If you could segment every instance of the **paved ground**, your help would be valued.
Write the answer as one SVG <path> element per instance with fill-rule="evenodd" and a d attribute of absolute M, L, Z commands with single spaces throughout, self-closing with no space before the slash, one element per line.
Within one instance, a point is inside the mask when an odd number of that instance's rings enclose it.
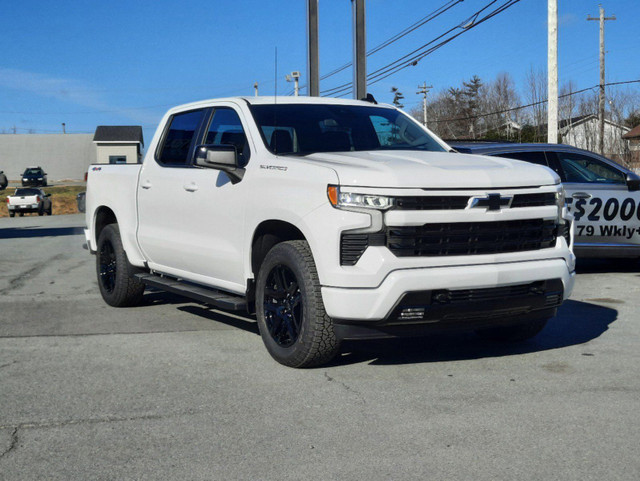
<path fill-rule="evenodd" d="M 437 336 L 426 340 L 374 342 L 347 345 L 335 365 L 313 370 L 294 370 L 277 365 L 265 352 L 252 319 L 227 315 L 195 303 L 159 293 L 148 294 L 146 306 L 117 310 L 102 303 L 95 283 L 94 260 L 82 247 L 82 216 L 0 219 L 0 480 L 97 480 L 160 479 L 375 480 L 636 480 L 640 478 L 640 350 L 640 321 L 639 317 L 640 269 L 636 263 L 582 263 L 573 300 L 564 304 L 559 316 L 533 341 L 508 348 L 484 342 L 471 335 Z"/>

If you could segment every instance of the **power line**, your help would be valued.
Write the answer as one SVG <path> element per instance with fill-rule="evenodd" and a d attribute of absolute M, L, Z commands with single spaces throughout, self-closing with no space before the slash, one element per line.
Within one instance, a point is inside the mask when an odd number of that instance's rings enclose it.
<path fill-rule="evenodd" d="M 368 75 L 367 79 L 369 84 L 374 84 L 392 75 L 409 66 L 414 66 L 425 57 L 464 33 L 472 29 L 490 19 L 519 2 L 521 0 L 508 0 L 503 4 L 497 7 L 480 19 L 477 18 L 486 10 L 499 0 L 492 0 L 486 5 L 464 20 L 440 35 L 409 53 L 380 68 Z M 343 96 L 338 94 L 348 94 L 351 88 L 351 83 L 346 83 L 341 85 L 321 92 L 324 96 Z M 462 31 L 425 50 L 425 48 L 431 45 L 461 27 Z"/>
<path fill-rule="evenodd" d="M 367 57 L 372 55 L 400 39 L 444 13 L 456 5 L 465 0 L 449 0 L 449 2 L 430 13 L 421 19 L 367 52 Z M 320 77 L 321 80 L 328 78 L 352 66 L 352 62 L 349 62 Z"/>
<path fill-rule="evenodd" d="M 468 120 L 472 120 L 489 116 L 506 113 L 543 104 L 548 102 L 548 99 L 544 99 L 536 102 L 507 109 L 464 117 L 445 119 L 431 120 L 432 123 L 450 122 Z M 582 89 L 558 96 L 559 99 L 568 97 L 598 88 L 600 85 L 598 84 L 593 86 Z M 605 86 L 611 86 L 624 85 L 636 83 L 640 83 L 640 79 L 626 81 L 606 83 Z"/>

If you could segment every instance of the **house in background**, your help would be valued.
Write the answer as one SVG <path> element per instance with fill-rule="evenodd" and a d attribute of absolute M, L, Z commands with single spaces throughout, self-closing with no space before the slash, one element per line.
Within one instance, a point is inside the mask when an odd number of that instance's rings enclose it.
<path fill-rule="evenodd" d="M 629 160 L 630 167 L 636 171 L 636 172 L 640 172 L 640 124 L 628 132 L 621 137 L 628 142 L 628 146 L 630 161 Z"/>
<path fill-rule="evenodd" d="M 559 121 L 559 132 L 562 143 L 583 149 L 595 152 L 599 152 L 599 121 L 597 116 L 593 114 L 589 114 Z M 606 119 L 605 120 L 604 156 L 615 159 L 624 158 L 628 152 L 628 147 L 622 136 L 629 132 L 629 128 Z"/>
<path fill-rule="evenodd" d="M 142 153 L 142 147 L 144 146 L 142 128 L 141 126 L 97 126 L 92 142 L 96 145 L 97 153 L 97 163 L 111 164 L 138 163 L 141 161 Z"/>

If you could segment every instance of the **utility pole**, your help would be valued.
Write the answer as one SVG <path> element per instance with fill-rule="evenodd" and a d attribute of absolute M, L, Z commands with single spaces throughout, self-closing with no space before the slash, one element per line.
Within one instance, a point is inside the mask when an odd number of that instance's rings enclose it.
<path fill-rule="evenodd" d="M 307 60 L 308 96 L 320 96 L 319 85 L 319 53 L 318 30 L 318 0 L 307 0 Z"/>
<path fill-rule="evenodd" d="M 599 21 L 600 31 L 600 51 L 599 55 L 600 65 L 600 78 L 599 101 L 599 153 L 604 156 L 604 134 L 605 112 L 605 48 L 604 31 L 605 21 L 612 20 L 616 20 L 615 14 L 611 17 L 605 17 L 604 8 L 599 4 L 599 18 L 588 16 L 587 21 Z"/>
<path fill-rule="evenodd" d="M 415 93 L 418 94 L 422 94 L 423 96 L 423 124 L 426 128 L 427 126 L 427 94 L 429 90 L 433 88 L 431 85 L 427 86 L 425 81 L 422 85 L 418 85 L 419 90 Z"/>
<path fill-rule="evenodd" d="M 66 123 L 63 122 L 62 124 L 62 128 L 63 134 L 66 134 Z"/>
<path fill-rule="evenodd" d="M 558 144 L 558 27 L 557 0 L 548 0 L 548 117 L 547 121 L 548 129 L 548 143 Z"/>
<path fill-rule="evenodd" d="M 352 0 L 353 30 L 354 35 L 353 48 L 354 86 L 353 92 L 355 99 L 363 99 L 367 96 L 366 71 L 366 41 L 365 0 Z"/>
<path fill-rule="evenodd" d="M 254 93 L 257 98 L 258 94 L 258 82 L 256 81 L 253 86 L 254 88 Z"/>

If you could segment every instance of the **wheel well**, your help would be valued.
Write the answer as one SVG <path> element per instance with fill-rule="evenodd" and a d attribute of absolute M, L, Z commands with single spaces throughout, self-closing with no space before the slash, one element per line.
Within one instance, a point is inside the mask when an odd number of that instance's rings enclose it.
<path fill-rule="evenodd" d="M 115 215 L 112 210 L 107 207 L 102 206 L 98 209 L 95 220 L 94 224 L 95 236 L 97 242 L 102 231 L 107 225 L 112 224 L 117 224 L 117 220 Z"/>
<path fill-rule="evenodd" d="M 252 270 L 256 279 L 260 267 L 269 250 L 279 243 L 292 240 L 306 240 L 301 231 L 293 225 L 287 222 L 276 220 L 270 220 L 261 223 L 255 231 L 252 243 L 251 260 Z"/>

